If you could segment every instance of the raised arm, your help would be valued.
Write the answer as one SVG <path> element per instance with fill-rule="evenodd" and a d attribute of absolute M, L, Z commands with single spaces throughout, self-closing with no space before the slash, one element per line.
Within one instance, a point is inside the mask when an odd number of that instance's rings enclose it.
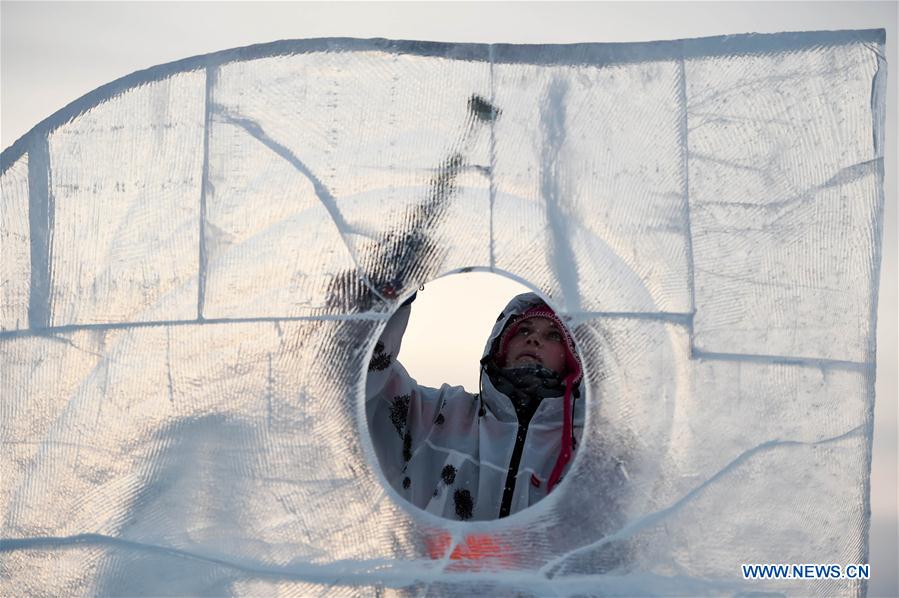
<path fill-rule="evenodd" d="M 376 344 L 368 369 L 366 385 L 366 414 L 373 443 L 385 476 L 396 488 L 401 482 L 403 469 L 421 443 L 429 435 L 442 400 L 440 390 L 421 386 L 410 376 L 398 359 L 402 340 L 410 314 L 413 296 L 392 316 Z"/>

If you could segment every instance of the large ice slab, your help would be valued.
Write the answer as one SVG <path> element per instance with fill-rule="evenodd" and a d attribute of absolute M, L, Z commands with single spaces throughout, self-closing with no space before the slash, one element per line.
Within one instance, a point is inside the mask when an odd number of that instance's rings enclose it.
<path fill-rule="evenodd" d="M 1 594 L 363 594 L 394 590 L 401 594 L 864 594 L 862 580 L 744 581 L 741 563 L 866 562 L 877 289 L 883 204 L 884 31 L 848 31 L 726 37 L 654 43 L 517 46 L 336 39 L 280 42 L 212 54 L 150 69 L 104 86 L 44 121 L 2 154 L 0 233 L 0 489 Z M 507 519 L 476 523 L 441 520 L 411 508 L 384 484 L 365 424 L 361 395 L 374 342 L 400 299 L 435 276 L 466 269 L 490 270 L 526 281 L 569 316 L 586 372 L 588 419 L 572 470 L 546 501 Z"/>
<path fill-rule="evenodd" d="M 689 60 L 687 94 L 691 229 L 693 241 L 696 311 L 694 343 L 703 351 L 803 357 L 861 362 L 870 360 L 870 322 L 875 296 L 856 290 L 875 286 L 877 278 L 871 255 L 851 248 L 873 246 L 881 202 L 882 160 L 876 138 L 880 134 L 871 118 L 872 79 L 879 69 L 878 56 L 865 46 L 849 48 L 841 46 L 727 58 L 713 57 Z M 829 313 L 825 326 L 820 325 L 822 313 Z"/>
<path fill-rule="evenodd" d="M 109 101 L 100 103 L 48 134 L 49 182 L 47 191 L 52 212 L 51 221 L 49 324 L 54 326 L 91 323 L 132 322 L 153 318 L 144 311 L 183 285 L 197 286 L 199 211 L 203 174 L 203 128 L 204 78 L 202 73 L 186 72 L 129 89 Z M 169 317 L 181 319 L 195 316 L 196 302 L 189 302 L 168 308 Z"/>

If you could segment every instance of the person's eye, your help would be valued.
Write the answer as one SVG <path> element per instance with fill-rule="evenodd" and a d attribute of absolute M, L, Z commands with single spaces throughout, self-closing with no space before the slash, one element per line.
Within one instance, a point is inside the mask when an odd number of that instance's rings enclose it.
<path fill-rule="evenodd" d="M 526 335 L 530 333 L 530 329 L 525 327 L 521 327 L 519 330 L 519 334 L 524 335 Z"/>
<path fill-rule="evenodd" d="M 550 340 L 557 341 L 555 342 L 560 342 L 562 341 L 562 337 L 560 333 L 556 332 L 551 332 L 549 335 Z"/>

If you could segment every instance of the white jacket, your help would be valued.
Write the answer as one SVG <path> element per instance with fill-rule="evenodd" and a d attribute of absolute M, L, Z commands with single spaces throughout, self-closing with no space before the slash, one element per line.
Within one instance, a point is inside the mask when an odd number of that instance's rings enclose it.
<path fill-rule="evenodd" d="M 457 520 L 491 520 L 499 516 L 507 480 L 511 481 L 510 466 L 519 433 L 518 418 L 510 398 L 496 389 L 482 365 L 479 394 L 471 394 L 459 386 L 444 385 L 439 389 L 419 386 L 396 359 L 410 314 L 410 305 L 405 305 L 392 316 L 376 347 L 369 368 L 366 390 L 366 409 L 370 432 L 383 473 L 395 490 L 414 505 L 436 515 Z M 547 483 L 561 449 L 564 397 L 560 396 L 542 399 L 528 426 L 522 429 L 520 462 L 516 472 L 509 511 L 513 514 L 539 501 L 547 495 Z M 500 315 L 486 344 L 484 355 L 488 355 L 509 319 L 542 301 L 536 294 L 528 293 L 514 298 Z M 573 417 L 575 446 L 579 443 L 584 421 L 584 400 L 574 399 Z"/>

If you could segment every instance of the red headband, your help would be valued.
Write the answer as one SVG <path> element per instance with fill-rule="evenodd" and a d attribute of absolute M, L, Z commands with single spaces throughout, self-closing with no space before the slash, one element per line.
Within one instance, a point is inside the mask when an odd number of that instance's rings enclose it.
<path fill-rule="evenodd" d="M 551 320 L 562 334 L 564 340 L 566 369 L 565 378 L 573 376 L 571 383 L 576 385 L 581 378 L 582 370 L 580 362 L 574 349 L 573 341 L 567 328 L 551 308 L 544 304 L 540 304 L 527 310 L 511 322 L 501 336 L 498 348 L 497 363 L 500 364 L 504 362 L 508 349 L 508 345 L 515 333 L 523 322 L 529 319 L 541 317 Z"/>

